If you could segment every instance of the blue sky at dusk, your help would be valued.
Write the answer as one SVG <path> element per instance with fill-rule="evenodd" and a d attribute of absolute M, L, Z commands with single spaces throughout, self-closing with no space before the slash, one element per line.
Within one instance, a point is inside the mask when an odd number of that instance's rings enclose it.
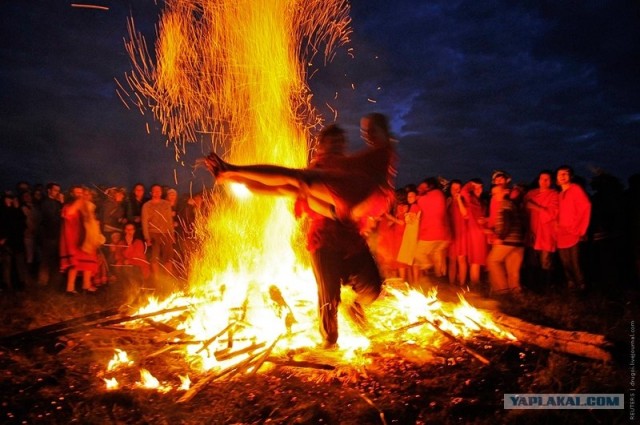
<path fill-rule="evenodd" d="M 508 169 L 516 181 L 530 182 L 539 170 L 569 163 L 587 180 L 595 168 L 603 168 L 624 180 L 640 169 L 640 3 L 634 1 L 537 1 L 401 0 L 395 1 L 363 0 L 351 2 L 352 42 L 338 51 L 334 60 L 312 77 L 315 106 L 330 121 L 333 115 L 324 105 L 328 102 L 338 110 L 338 123 L 347 129 L 354 148 L 360 146 L 357 129 L 359 116 L 375 110 L 390 116 L 400 155 L 398 186 L 434 175 L 465 180 L 478 176 L 487 181 L 494 168 Z M 21 179 L 34 183 L 55 180 L 67 187 L 74 183 L 131 185 L 135 182 L 172 184 L 177 176 L 180 190 L 210 184 L 210 178 L 202 171 L 192 172 L 190 161 L 202 153 L 195 143 L 183 165 L 175 162 L 173 148 L 166 148 L 162 134 L 146 134 L 145 120 L 137 110 L 127 110 L 116 94 L 116 84 L 131 67 L 124 46 L 127 16 L 133 16 L 140 29 L 151 35 L 161 8 L 151 0 L 91 2 L 110 8 L 105 10 L 72 7 L 72 2 L 5 0 L 0 3 L 0 132 L 2 139 L 0 182 L 5 190 Z"/>

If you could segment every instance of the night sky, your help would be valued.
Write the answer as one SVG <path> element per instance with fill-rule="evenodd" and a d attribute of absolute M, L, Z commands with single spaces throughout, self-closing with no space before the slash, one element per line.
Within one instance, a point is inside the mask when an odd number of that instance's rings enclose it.
<path fill-rule="evenodd" d="M 334 117 L 324 105 L 329 103 L 338 110 L 338 123 L 347 129 L 354 149 L 361 146 L 357 130 L 359 116 L 375 110 L 390 116 L 400 155 L 398 186 L 435 175 L 466 180 L 477 176 L 488 182 L 492 169 L 507 169 L 517 182 L 531 182 L 539 170 L 567 163 L 588 180 L 596 167 L 612 173 L 624 181 L 640 168 L 640 1 L 628 1 L 384 0 L 358 0 L 352 2 L 352 42 L 338 51 L 335 59 L 313 77 L 314 104 L 329 122 Z M 146 119 L 136 110 L 127 110 L 116 94 L 116 78 L 120 81 L 131 66 L 123 44 L 127 35 L 126 16 L 133 16 L 140 30 L 151 36 L 160 10 L 153 0 L 82 2 L 110 7 L 106 10 L 71 7 L 73 2 L 6 0 L 0 1 L 0 134 L 3 140 L 0 161 L 0 189 L 12 188 L 20 179 L 39 184 L 55 179 L 65 188 L 74 183 L 130 186 L 137 181 L 174 185 L 176 176 L 180 192 L 212 183 L 204 170 L 192 171 L 191 164 L 204 148 L 198 144 L 191 145 L 184 166 L 175 162 L 172 147 L 165 147 L 165 138 L 157 132 L 146 133 Z M 346 54 L 351 47 L 355 57 Z"/>

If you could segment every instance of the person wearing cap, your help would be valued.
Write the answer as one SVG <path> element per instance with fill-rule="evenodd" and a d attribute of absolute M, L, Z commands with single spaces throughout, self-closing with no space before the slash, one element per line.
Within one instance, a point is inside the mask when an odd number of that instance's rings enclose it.
<path fill-rule="evenodd" d="M 507 294 L 516 294 L 521 291 L 520 276 L 520 271 L 524 256 L 525 217 L 521 201 L 524 195 L 524 187 L 516 186 L 510 190 L 499 184 L 495 184 L 492 190 L 492 197 L 501 201 L 496 216 L 494 229 L 495 235 L 491 249 L 487 257 L 487 267 L 492 294 L 498 295 Z"/>
<path fill-rule="evenodd" d="M 497 199 L 492 196 L 489 203 L 489 214 L 487 222 L 487 226 L 490 231 L 494 229 L 497 216 L 502 204 L 502 199 Z M 508 189 L 509 184 L 511 181 L 511 176 L 507 172 L 500 170 L 496 170 L 492 173 L 491 182 L 492 188 L 495 186 L 499 186 L 504 189 Z M 493 235 L 489 232 L 489 242 L 490 244 Z"/>

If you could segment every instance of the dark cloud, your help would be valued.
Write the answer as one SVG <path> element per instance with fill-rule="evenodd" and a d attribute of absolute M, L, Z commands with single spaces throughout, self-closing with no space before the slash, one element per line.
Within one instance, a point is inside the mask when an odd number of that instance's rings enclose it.
<path fill-rule="evenodd" d="M 364 2 L 354 5 L 354 44 L 360 47 L 356 66 L 340 65 L 356 71 L 350 75 L 361 93 L 343 96 L 343 118 L 354 119 L 362 110 L 363 97 L 376 99 L 369 109 L 380 109 L 392 116 L 395 130 L 400 136 L 400 181 L 417 181 L 427 175 L 442 174 L 448 177 L 487 177 L 493 168 L 507 168 L 519 180 L 529 180 L 542 168 L 552 168 L 562 163 L 572 163 L 580 173 L 587 174 L 591 167 L 601 167 L 626 176 L 639 170 L 633 159 L 640 155 L 640 145 L 637 141 L 640 100 L 640 55 L 638 5 L 631 2 L 572 2 L 453 1 L 418 2 L 402 0 L 393 2 Z"/>
<path fill-rule="evenodd" d="M 640 116 L 640 5 L 636 2 L 587 1 L 583 2 L 472 0 L 369 0 L 352 2 L 353 31 L 351 44 L 340 49 L 329 66 L 321 67 L 310 82 L 316 106 L 329 122 L 337 110 L 337 121 L 348 130 L 354 148 L 360 146 L 357 127 L 359 116 L 375 110 L 388 114 L 398 139 L 401 158 L 399 184 L 414 182 L 432 174 L 465 179 L 479 176 L 487 180 L 493 168 L 509 169 L 517 181 L 530 181 L 538 170 L 568 163 L 587 178 L 590 167 L 602 167 L 624 178 L 638 171 Z M 125 108 L 116 95 L 116 83 L 131 66 L 122 41 L 127 36 L 126 17 L 133 14 L 137 27 L 152 36 L 159 11 L 153 1 L 103 1 L 109 11 L 74 8 L 67 3 L 8 0 L 0 3 L 0 127 L 4 151 L 0 162 L 0 182 L 6 185 L 18 180 L 45 181 L 52 177 L 67 184 L 79 182 L 130 184 L 135 181 L 172 183 L 175 173 L 181 182 L 192 179 L 189 162 L 205 149 L 193 144 L 184 167 L 174 162 L 174 154 L 152 123 L 150 135 L 145 128 L 146 117 Z"/>

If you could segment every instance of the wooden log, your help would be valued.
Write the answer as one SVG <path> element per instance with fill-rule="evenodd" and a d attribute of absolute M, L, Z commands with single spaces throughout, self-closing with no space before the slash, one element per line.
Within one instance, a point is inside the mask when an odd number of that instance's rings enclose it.
<path fill-rule="evenodd" d="M 307 361 L 298 361 L 290 359 L 282 359 L 270 356 L 265 360 L 271 363 L 281 366 L 303 368 L 309 368 L 323 370 L 335 370 L 335 366 L 327 364 L 315 362 Z"/>
<path fill-rule="evenodd" d="M 254 376 L 262 366 L 264 363 L 268 358 L 275 347 L 280 340 L 282 336 L 283 335 L 279 335 L 267 349 L 264 353 L 264 354 L 259 357 L 253 366 L 253 369 L 250 376 Z"/>
<path fill-rule="evenodd" d="M 423 319 L 416 322 L 403 326 L 402 327 L 381 332 L 368 337 L 371 340 L 377 339 L 382 337 L 391 336 L 396 334 L 405 332 L 407 330 L 417 327 L 421 326 L 428 323 L 426 319 Z"/>
<path fill-rule="evenodd" d="M 210 373 L 201 379 L 193 386 L 188 390 L 185 393 L 177 402 L 180 403 L 184 403 L 189 401 L 211 382 L 222 377 L 227 375 L 240 368 L 243 368 L 253 362 L 257 358 L 266 352 L 268 349 L 263 350 L 252 354 L 246 359 L 238 364 L 232 365 L 227 368 L 217 372 L 218 373 Z"/>
<path fill-rule="evenodd" d="M 120 308 L 114 308 L 102 311 L 101 311 L 47 325 L 0 338 L 0 345 L 10 345 L 12 346 L 19 345 L 26 340 L 31 339 L 36 339 L 55 332 L 96 321 L 119 314 L 120 314 Z"/>
<path fill-rule="evenodd" d="M 20 345 L 28 343 L 60 337 L 61 336 L 75 333 L 98 327 L 108 326 L 138 320 L 160 315 L 189 309 L 192 306 L 182 306 L 169 308 L 154 312 L 137 315 L 121 315 L 115 318 L 111 318 L 114 314 L 109 315 L 95 320 L 92 315 L 84 316 L 75 321 L 72 319 L 59 323 L 64 323 L 64 325 L 57 326 L 51 325 L 47 331 L 39 331 L 40 328 L 11 337 L 6 337 L 6 344 Z M 100 313 L 95 313 L 95 315 L 106 315 L 112 310 L 108 310 Z M 13 338 L 19 338 L 14 341 Z"/>
<path fill-rule="evenodd" d="M 170 334 L 178 330 L 164 323 L 155 321 L 149 318 L 144 318 L 143 321 L 153 327 L 159 330 L 168 334 Z"/>
<path fill-rule="evenodd" d="M 160 343 L 164 342 L 171 341 L 176 338 L 180 338 L 184 340 L 191 340 L 192 336 L 187 334 L 182 330 L 176 330 L 174 331 L 154 338 L 154 342 L 156 343 Z"/>
<path fill-rule="evenodd" d="M 214 353 L 216 360 L 220 361 L 224 361 L 243 354 L 254 351 L 257 349 L 262 348 L 266 345 L 266 342 L 262 342 L 260 343 L 255 343 L 251 345 L 241 349 L 234 351 L 230 351 L 229 349 L 225 349 L 218 351 Z"/>
<path fill-rule="evenodd" d="M 612 361 L 612 355 L 610 351 L 612 344 L 607 340 L 605 336 L 581 331 L 566 331 L 529 323 L 517 318 L 503 314 L 491 313 L 494 319 L 497 324 L 513 334 L 520 341 L 549 350 L 607 362 Z"/>
<path fill-rule="evenodd" d="M 219 332 L 208 339 L 204 342 L 202 347 L 195 353 L 198 354 L 209 347 L 211 343 L 212 343 L 220 336 L 228 331 L 234 326 L 238 323 L 237 322 L 234 322 L 230 323 L 223 329 Z"/>
<path fill-rule="evenodd" d="M 466 352 L 470 354 L 478 360 L 486 365 L 490 364 L 490 361 L 469 347 L 462 341 L 457 338 L 453 335 L 439 327 L 436 323 L 425 318 L 424 320 L 445 336 L 463 348 Z"/>

